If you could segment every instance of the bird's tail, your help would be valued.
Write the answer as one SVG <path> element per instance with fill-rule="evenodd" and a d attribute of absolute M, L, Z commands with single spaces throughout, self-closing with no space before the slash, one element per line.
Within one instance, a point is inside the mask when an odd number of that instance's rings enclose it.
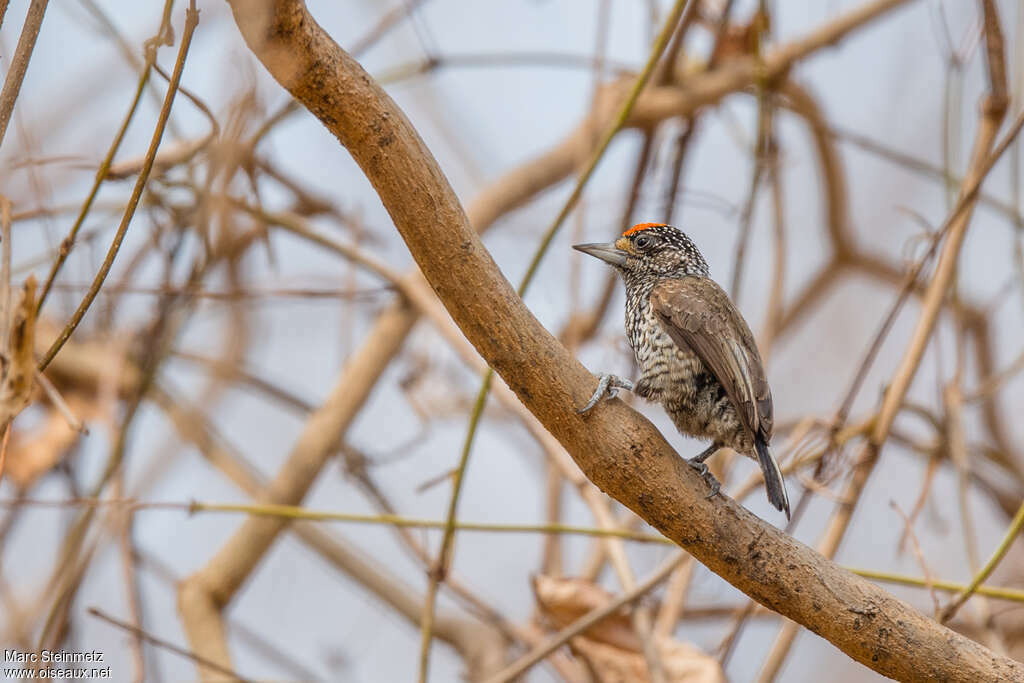
<path fill-rule="evenodd" d="M 778 509 L 785 512 L 788 521 L 790 517 L 790 505 L 783 476 L 778 464 L 770 452 L 764 438 L 759 435 L 755 440 L 755 448 L 758 460 L 763 473 L 768 498 L 771 504 Z"/>

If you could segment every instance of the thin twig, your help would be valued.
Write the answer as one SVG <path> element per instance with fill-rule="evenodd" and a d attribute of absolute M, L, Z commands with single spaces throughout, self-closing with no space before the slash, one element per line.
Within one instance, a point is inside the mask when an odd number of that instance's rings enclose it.
<path fill-rule="evenodd" d="M 88 431 L 83 422 L 74 415 L 71 409 L 61 395 L 59 391 L 45 375 L 37 369 L 35 371 L 35 379 L 47 397 L 65 420 L 71 429 L 83 435 L 87 435 Z"/>
<path fill-rule="evenodd" d="M 389 85 L 428 74 L 447 68 L 542 67 L 587 70 L 595 69 L 601 63 L 592 57 L 556 52 L 524 52 L 516 53 L 504 52 L 499 54 L 485 53 L 471 53 L 444 55 L 434 55 L 429 58 L 392 67 L 375 74 L 375 79 L 383 85 Z M 627 63 L 603 61 L 605 68 L 617 75 L 623 75 L 634 70 Z"/>
<path fill-rule="evenodd" d="M 27 12 L 25 22 L 14 54 L 11 60 L 0 96 L 0 147 L 2 147 L 6 131 L 28 67 L 48 4 L 48 0 L 32 0 Z"/>
<path fill-rule="evenodd" d="M 732 278 L 729 292 L 733 300 L 739 300 L 745 263 L 745 257 L 751 234 L 753 212 L 760 187 L 767 169 L 768 157 L 773 135 L 773 105 L 768 91 L 769 85 L 762 49 L 763 33 L 766 21 L 757 21 L 756 39 L 753 57 L 755 74 L 754 85 L 758 106 L 756 139 L 753 151 L 754 167 L 745 204 L 740 220 L 740 229 L 736 243 Z"/>
<path fill-rule="evenodd" d="M 423 0 L 410 0 L 410 2 L 404 2 L 400 3 L 384 14 L 374 26 L 361 38 L 354 43 L 350 49 L 353 56 L 359 56 L 374 45 L 399 23 L 403 19 L 411 15 L 419 5 L 423 3 Z"/>
<path fill-rule="evenodd" d="M 316 511 L 297 506 L 266 504 L 225 504 L 194 501 L 190 503 L 119 501 L 137 510 L 182 510 L 192 514 L 203 512 L 241 513 L 249 515 L 311 521 L 331 521 L 392 526 L 402 528 L 445 529 L 448 524 L 446 520 L 435 520 L 412 518 L 394 514 L 368 514 Z M 627 529 L 586 527 L 561 524 L 510 524 L 457 521 L 453 524 L 458 531 L 561 534 L 616 538 L 645 543 L 673 545 L 672 541 L 661 536 L 632 531 Z"/>
<path fill-rule="evenodd" d="M 945 592 L 960 593 L 968 589 L 968 585 L 961 583 L 932 578 L 916 577 L 882 571 L 849 567 L 849 571 L 859 576 L 879 582 L 890 583 L 919 588 L 931 588 Z M 974 593 L 997 599 L 1015 602 L 1024 602 L 1024 590 L 1015 588 L 981 585 L 974 587 Z"/>
<path fill-rule="evenodd" d="M 157 34 L 147 42 L 146 58 L 144 67 L 141 72 L 131 104 L 106 154 L 97 171 L 90 191 L 80 208 L 76 219 L 67 235 L 62 241 L 43 286 L 37 305 L 37 316 L 46 300 L 63 265 L 74 246 L 79 232 L 94 203 L 101 185 L 106 178 L 115 156 L 125 136 L 129 125 L 133 119 L 148 81 L 156 56 L 159 37 L 165 34 L 169 25 L 169 10 L 174 0 L 165 0 L 164 19 Z"/>
<path fill-rule="evenodd" d="M 891 148 L 865 135 L 838 127 L 832 126 L 825 132 L 831 137 L 841 142 L 849 144 L 877 157 L 913 172 L 945 183 L 947 175 L 943 169 L 925 160 Z M 989 193 L 979 193 L 978 201 L 1003 215 L 1018 225 L 1023 218 L 1019 209 Z M 962 184 L 963 180 L 962 176 L 955 176 L 952 180 Z M 1016 186 L 1011 183 L 1011 188 Z"/>
<path fill-rule="evenodd" d="M 209 668 L 219 673 L 227 676 L 232 680 L 245 682 L 250 680 L 243 677 L 234 671 L 223 666 L 211 660 L 202 657 L 193 652 L 179 647 L 165 640 L 156 637 L 130 623 L 124 622 L 108 615 L 96 607 L 88 607 L 87 613 L 131 634 L 153 645 L 161 648 Z"/>
<path fill-rule="evenodd" d="M 40 372 L 46 368 L 70 337 L 95 299 L 111 268 L 126 234 L 146 185 L 160 144 L 183 71 L 191 40 L 199 19 L 199 13 L 195 6 L 195 0 L 191 0 L 186 16 L 186 20 L 181 43 L 171 80 L 150 142 L 145 161 L 137 179 L 120 224 L 99 271 L 95 277 L 89 290 L 68 322 L 38 364 Z"/>
<path fill-rule="evenodd" d="M 11 203 L 9 197 L 0 194 L 0 243 L 0 287 L 0 355 L 6 362 L 10 357 L 10 333 L 14 311 L 12 306 L 11 271 L 12 238 L 11 223 Z"/>
<path fill-rule="evenodd" d="M 1011 363 L 1003 370 L 988 377 L 976 387 L 973 391 L 966 394 L 963 398 L 963 403 L 973 403 L 981 400 L 987 397 L 997 390 L 1002 385 L 1024 370 L 1024 351 L 1022 351 L 1015 360 Z"/>
<path fill-rule="evenodd" d="M 6 461 L 9 441 L 11 430 L 11 421 L 8 421 L 3 427 L 3 433 L 2 440 L 0 440 L 0 483 L 2 483 Z"/>
<path fill-rule="evenodd" d="M 984 566 L 977 572 L 965 589 L 961 592 L 942 610 L 939 620 L 942 624 L 948 622 L 960 608 L 997 567 L 1010 548 L 1013 542 L 1021 532 L 1024 527 L 1024 504 L 1023 502 L 1011 522 L 1004 537 Z"/>
<path fill-rule="evenodd" d="M 921 547 L 913 528 L 912 521 L 899 507 L 896 501 L 890 501 L 891 508 L 900 516 L 904 524 L 904 536 L 909 539 L 913 548 L 914 554 L 922 570 L 925 582 L 934 606 L 934 613 L 938 614 L 940 607 L 938 597 L 935 591 L 934 582 L 926 561 Z"/>
<path fill-rule="evenodd" d="M 108 521 L 116 529 L 124 582 L 125 597 L 132 624 L 137 629 L 133 633 L 131 647 L 134 670 L 133 683 L 146 683 L 146 662 L 144 640 L 141 634 L 141 626 L 143 622 L 142 601 L 139 588 L 134 539 L 133 540 L 134 511 L 128 508 L 117 514 L 108 516 Z M 124 493 L 124 471 L 120 469 L 114 483 L 113 494 L 119 496 Z"/>
<path fill-rule="evenodd" d="M 419 683 L 427 683 L 434 617 L 438 589 L 446 574 L 450 565 L 456 522 L 457 507 L 474 435 L 481 419 L 494 376 L 493 370 L 488 369 L 477 395 L 471 415 L 459 462 L 453 474 L 452 493 L 449 500 L 441 546 L 435 563 L 430 572 L 421 625 L 421 639 L 419 663 Z"/>

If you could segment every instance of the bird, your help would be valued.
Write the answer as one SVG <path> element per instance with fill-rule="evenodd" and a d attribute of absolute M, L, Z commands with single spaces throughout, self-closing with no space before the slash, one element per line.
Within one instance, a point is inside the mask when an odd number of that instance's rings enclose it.
<path fill-rule="evenodd" d="M 790 517 L 790 507 L 783 475 L 769 448 L 773 430 L 773 406 L 771 392 L 754 337 L 739 311 L 722 288 L 710 278 L 708 264 L 696 245 L 681 229 L 662 223 L 641 223 L 628 229 L 612 243 L 576 244 L 573 248 L 613 266 L 623 278 L 626 292 L 625 328 L 640 374 L 636 382 L 601 372 L 595 393 L 579 413 L 587 413 L 605 396 L 612 397 L 620 387 L 662 405 L 680 433 L 711 441 L 709 448 L 686 461 L 703 476 L 710 489 L 709 498 L 719 493 L 720 485 L 704 461 L 725 446 L 758 462 L 762 470 L 769 503 Z"/>

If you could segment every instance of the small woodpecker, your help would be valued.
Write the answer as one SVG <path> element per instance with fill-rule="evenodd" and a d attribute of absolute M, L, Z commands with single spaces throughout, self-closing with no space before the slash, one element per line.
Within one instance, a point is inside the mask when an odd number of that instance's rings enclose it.
<path fill-rule="evenodd" d="M 615 242 L 573 245 L 575 249 L 613 265 L 623 277 L 626 289 L 625 328 L 641 374 L 635 384 L 614 375 L 600 374 L 597 389 L 581 413 L 591 410 L 602 397 L 621 387 L 662 405 L 680 433 L 713 441 L 709 448 L 687 461 L 708 482 L 713 497 L 721 488 L 704 461 L 723 446 L 756 460 L 763 473 L 769 502 L 790 517 L 790 507 L 782 473 L 768 446 L 773 430 L 773 408 L 770 390 L 752 332 L 726 293 L 709 276 L 708 265 L 694 243 L 678 228 L 658 223 L 641 223 L 627 230 Z"/>

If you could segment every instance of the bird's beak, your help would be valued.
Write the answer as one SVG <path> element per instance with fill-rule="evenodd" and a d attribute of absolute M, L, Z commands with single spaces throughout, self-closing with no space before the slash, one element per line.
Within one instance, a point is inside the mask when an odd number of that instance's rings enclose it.
<path fill-rule="evenodd" d="M 617 248 L 614 243 L 589 243 L 573 245 L 574 249 L 597 258 L 613 266 L 620 267 L 625 266 L 628 253 Z"/>

